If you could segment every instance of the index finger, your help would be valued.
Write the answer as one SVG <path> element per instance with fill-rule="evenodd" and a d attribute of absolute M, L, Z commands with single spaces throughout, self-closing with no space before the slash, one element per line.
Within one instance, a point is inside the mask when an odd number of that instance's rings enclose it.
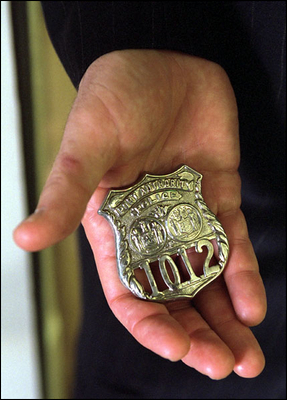
<path fill-rule="evenodd" d="M 116 255 L 114 235 L 108 222 L 96 213 L 108 190 L 98 188 L 96 193 L 91 199 L 89 203 L 84 217 L 82 221 L 88 239 L 91 245 L 94 255 L 99 275 L 107 301 L 112 311 L 118 319 L 135 338 L 140 343 L 144 346 L 162 357 L 167 358 L 173 361 L 179 360 L 188 352 L 190 344 L 190 340 L 188 335 L 181 325 L 170 315 L 166 307 L 162 304 L 142 301 L 134 296 L 128 289 L 124 287 L 119 278 L 116 266 Z"/>

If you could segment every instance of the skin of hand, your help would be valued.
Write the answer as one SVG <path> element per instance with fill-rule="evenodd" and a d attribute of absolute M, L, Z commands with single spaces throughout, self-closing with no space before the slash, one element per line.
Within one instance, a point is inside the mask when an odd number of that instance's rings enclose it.
<path fill-rule="evenodd" d="M 52 245 L 67 237 L 82 223 L 93 252 L 106 299 L 113 313 L 140 344 L 170 361 L 182 360 L 185 364 L 214 379 L 222 379 L 233 371 L 241 377 L 252 378 L 261 373 L 265 364 L 263 352 L 249 327 L 259 324 L 264 319 L 266 311 L 266 297 L 255 254 L 249 238 L 245 219 L 240 209 L 241 199 L 238 169 L 240 158 L 237 106 L 232 86 L 224 70 L 218 65 L 207 60 L 176 52 L 151 50 L 124 50 L 106 54 L 92 63 L 82 78 L 76 99 L 70 112 L 59 152 L 41 195 L 36 212 L 18 226 L 14 232 L 14 241 L 26 251 L 37 251 Z M 224 227 L 230 246 L 229 260 L 222 275 L 196 295 L 193 300 L 183 300 L 162 304 L 140 300 L 121 284 L 117 271 L 114 236 L 111 226 L 97 212 L 109 189 L 132 185 L 143 172 L 162 174 L 173 172 L 180 164 L 186 164 L 202 174 L 202 193 L 205 201 Z"/>

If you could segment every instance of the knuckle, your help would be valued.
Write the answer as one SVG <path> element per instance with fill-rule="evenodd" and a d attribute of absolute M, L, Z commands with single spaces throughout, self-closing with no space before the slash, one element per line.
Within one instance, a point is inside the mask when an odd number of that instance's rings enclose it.
<path fill-rule="evenodd" d="M 83 170 L 83 164 L 78 158 L 73 155 L 72 155 L 67 152 L 63 152 L 58 155 L 57 160 L 59 169 L 64 172 L 70 174 L 70 173 L 79 175 Z"/>

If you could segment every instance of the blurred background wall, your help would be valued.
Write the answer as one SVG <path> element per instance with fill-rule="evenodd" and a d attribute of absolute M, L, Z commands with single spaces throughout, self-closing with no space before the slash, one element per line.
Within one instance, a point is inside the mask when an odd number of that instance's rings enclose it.
<path fill-rule="evenodd" d="M 79 264 L 76 235 L 72 235 L 61 243 L 38 253 L 29 254 L 16 247 L 12 239 L 12 232 L 18 223 L 35 209 L 39 195 L 47 177 L 58 150 L 68 114 L 76 94 L 76 92 L 59 61 L 49 39 L 45 26 L 40 1 L 1 1 L 1 51 L 2 67 L 1 112 L 2 198 L 1 202 L 2 258 L 2 303 L 2 399 L 32 399 L 36 398 L 59 399 L 72 398 L 77 339 L 81 318 L 81 294 Z"/>
<path fill-rule="evenodd" d="M 33 292 L 33 279 L 31 275 L 31 257 L 15 245 L 12 238 L 12 231 L 16 226 L 27 214 L 26 190 L 25 186 L 18 95 L 17 91 L 15 61 L 13 47 L 12 29 L 10 15 L 10 2 L 2 0 L 1 5 L 1 163 L 1 187 L 2 191 L 1 204 L 1 336 L 1 399 L 36 399 L 41 398 L 41 378 L 39 374 L 39 361 Z"/>

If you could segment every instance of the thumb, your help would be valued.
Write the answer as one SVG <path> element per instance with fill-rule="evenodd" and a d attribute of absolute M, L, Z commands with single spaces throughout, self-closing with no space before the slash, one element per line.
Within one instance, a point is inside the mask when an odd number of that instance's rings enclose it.
<path fill-rule="evenodd" d="M 105 174 L 114 163 L 116 152 L 115 140 L 111 139 L 117 135 L 113 134 L 115 129 L 108 112 L 102 102 L 94 99 L 92 110 L 89 104 L 88 108 L 76 101 L 68 119 L 59 152 L 43 189 L 35 212 L 16 227 L 13 233 L 14 240 L 18 246 L 27 251 L 38 251 L 48 247 L 62 240 L 72 233 L 78 226 L 85 212 L 87 203 Z"/>

